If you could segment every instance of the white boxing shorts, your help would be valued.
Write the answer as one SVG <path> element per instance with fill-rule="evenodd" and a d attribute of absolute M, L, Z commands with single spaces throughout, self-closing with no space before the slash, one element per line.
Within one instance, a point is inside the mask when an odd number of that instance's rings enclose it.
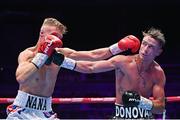
<path fill-rule="evenodd" d="M 117 119 L 141 119 L 139 118 L 148 119 L 153 119 L 153 116 L 151 111 L 140 108 L 136 106 L 125 106 L 115 103 L 115 114 L 114 118 Z"/>
<path fill-rule="evenodd" d="M 52 106 L 51 108 L 52 102 L 52 97 L 41 97 L 29 94 L 25 92 L 19 90 L 17 95 L 12 105 L 9 105 L 7 108 L 7 115 L 8 115 L 6 119 L 9 120 L 15 120 L 19 119 L 32 120 L 51 120 L 58 119 L 57 116 L 57 114 L 52 111 Z"/>

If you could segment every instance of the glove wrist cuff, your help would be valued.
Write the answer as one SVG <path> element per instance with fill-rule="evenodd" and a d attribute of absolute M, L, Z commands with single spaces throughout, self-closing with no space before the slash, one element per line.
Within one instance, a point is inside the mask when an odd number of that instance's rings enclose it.
<path fill-rule="evenodd" d="M 114 55 L 115 55 L 124 51 L 122 50 L 118 47 L 118 43 L 116 43 L 112 45 L 109 47 L 109 49 L 113 56 Z"/>
<path fill-rule="evenodd" d="M 138 107 L 148 110 L 151 110 L 153 106 L 153 102 L 150 100 L 141 96 L 140 99 L 140 101 Z"/>
<path fill-rule="evenodd" d="M 41 53 L 37 53 L 35 57 L 33 58 L 31 62 L 35 65 L 38 69 L 41 68 L 48 58 L 48 55 Z"/>
<path fill-rule="evenodd" d="M 74 69 L 76 65 L 76 61 L 72 59 L 65 57 L 65 58 L 62 64 L 61 63 L 61 67 L 66 68 L 71 70 L 75 70 Z"/>

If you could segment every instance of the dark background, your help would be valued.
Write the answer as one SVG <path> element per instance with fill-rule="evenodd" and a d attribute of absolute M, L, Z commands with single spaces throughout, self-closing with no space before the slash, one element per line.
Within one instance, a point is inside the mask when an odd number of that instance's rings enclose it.
<path fill-rule="evenodd" d="M 53 17 L 59 20 L 68 27 L 68 32 L 63 39 L 64 46 L 77 50 L 90 50 L 109 46 L 115 43 L 120 39 L 127 35 L 132 34 L 142 39 L 142 31 L 152 27 L 160 28 L 165 35 L 167 41 L 163 54 L 155 60 L 163 67 L 167 77 L 166 87 L 165 85 L 166 96 L 178 96 L 180 89 L 180 78 L 179 71 L 180 65 L 179 44 L 180 36 L 179 38 L 180 18 L 180 0 L 151 0 L 147 1 L 143 0 L 84 0 L 36 0 L 26 1 L 22 0 L 16 1 L 6 0 L 1 0 L 0 5 L 0 60 L 0 97 L 15 97 L 18 89 L 18 84 L 15 79 L 15 72 L 17 65 L 17 58 L 19 53 L 26 48 L 35 45 L 39 35 L 39 31 L 44 18 L 49 17 Z M 61 69 L 58 78 L 53 97 L 111 97 L 115 96 L 115 84 L 114 71 L 103 73 L 87 75 L 63 69 Z M 111 115 L 114 108 L 114 104 L 69 104 L 63 105 L 54 105 L 54 111 L 58 113 L 58 117 L 63 118 L 107 118 Z M 167 103 L 167 118 L 180 118 L 179 112 L 180 110 L 178 101 L 175 103 Z M 8 104 L 0 104 L 0 118 L 6 118 L 5 109 Z"/>

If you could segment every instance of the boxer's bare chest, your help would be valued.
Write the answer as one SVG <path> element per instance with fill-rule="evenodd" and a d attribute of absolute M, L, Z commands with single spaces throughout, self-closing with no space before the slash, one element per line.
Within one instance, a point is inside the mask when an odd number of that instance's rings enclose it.
<path fill-rule="evenodd" d="M 125 73 L 121 74 L 116 74 L 116 80 L 117 84 L 116 85 L 118 92 L 122 94 L 125 91 L 130 90 L 134 90 L 138 92 L 142 95 L 145 96 L 149 96 L 152 92 L 152 90 L 154 82 L 155 76 L 154 78 L 154 73 L 151 67 L 153 66 L 148 67 L 148 69 L 142 72 L 135 60 L 131 60 L 133 61 L 130 63 L 129 63 L 122 68 L 124 69 L 123 72 Z"/>
<path fill-rule="evenodd" d="M 32 75 L 29 77 L 25 84 L 21 85 L 21 87 L 23 90 L 24 88 L 26 92 L 27 91 L 31 93 L 33 93 L 44 96 L 48 96 L 49 95 L 53 92 L 54 88 L 57 78 L 58 73 L 60 68 L 57 65 L 53 64 L 49 64 L 51 65 L 44 65 L 39 69 Z M 34 55 L 30 54 L 31 55 L 27 56 L 27 61 L 29 62 L 33 59 Z"/>
<path fill-rule="evenodd" d="M 59 67 L 53 64 L 48 66 L 45 65 L 35 73 L 34 78 L 35 81 L 36 79 L 37 83 L 39 83 L 41 86 L 41 83 L 43 87 L 45 83 L 46 87 L 47 86 L 54 84 L 56 81 L 59 70 Z"/>

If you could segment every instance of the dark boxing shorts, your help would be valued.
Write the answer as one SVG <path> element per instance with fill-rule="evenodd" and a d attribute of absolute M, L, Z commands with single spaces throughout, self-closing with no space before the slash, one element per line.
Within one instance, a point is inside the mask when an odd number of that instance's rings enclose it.
<path fill-rule="evenodd" d="M 119 118 L 126 119 L 137 119 L 141 118 L 148 119 L 153 119 L 153 117 L 152 113 L 148 110 L 143 109 L 135 106 L 130 106 L 126 107 L 122 105 L 118 104 L 115 104 L 115 117 L 113 118 L 121 119 Z"/>

